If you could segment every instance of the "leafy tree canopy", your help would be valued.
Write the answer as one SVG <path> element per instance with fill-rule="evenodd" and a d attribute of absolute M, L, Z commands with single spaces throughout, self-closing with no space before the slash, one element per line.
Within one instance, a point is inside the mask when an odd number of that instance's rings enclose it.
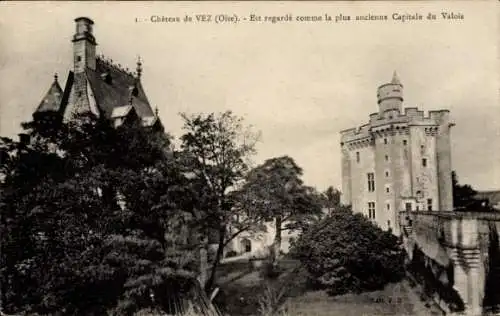
<path fill-rule="evenodd" d="M 321 195 L 322 206 L 326 209 L 328 213 L 330 213 L 340 209 L 342 206 L 340 202 L 340 198 L 341 192 L 330 185 Z"/>
<path fill-rule="evenodd" d="M 318 218 L 321 213 L 321 200 L 319 195 L 314 188 L 304 185 L 301 178 L 302 174 L 302 170 L 291 157 L 285 156 L 265 160 L 267 161 L 251 170 L 247 176 L 246 181 L 241 190 L 242 195 L 246 197 L 247 201 L 246 206 L 250 212 L 261 214 L 263 219 L 270 221 L 274 221 L 275 229 L 275 238 L 272 249 L 272 259 L 275 264 L 281 247 L 281 235 L 283 230 L 294 230 L 302 228 L 312 221 Z"/>
<path fill-rule="evenodd" d="M 453 170 L 452 175 L 453 202 L 454 211 L 470 211 L 474 212 L 487 211 L 493 211 L 492 207 L 489 205 L 489 201 L 477 198 L 478 193 L 471 185 L 465 184 L 460 184 L 457 175 Z"/>
<path fill-rule="evenodd" d="M 356 293 L 381 289 L 389 282 L 398 282 L 404 275 L 404 255 L 397 238 L 390 233 L 382 230 L 371 223 L 363 215 L 345 211 L 341 211 L 333 213 L 317 223 L 309 227 L 297 240 L 292 251 L 293 255 L 299 259 L 309 272 L 312 283 L 321 288 L 325 288 L 332 295 L 338 295 L 352 292 Z"/>
<path fill-rule="evenodd" d="M 181 150 L 179 154 L 186 172 L 189 176 L 192 191 L 196 193 L 194 215 L 200 226 L 200 236 L 216 236 L 217 250 L 206 286 L 207 290 L 211 289 L 215 281 L 215 273 L 218 264 L 222 257 L 224 248 L 228 242 L 242 232 L 253 229 L 257 221 L 251 216 L 239 216 L 244 214 L 234 193 L 242 183 L 251 163 L 250 159 L 255 152 L 255 145 L 260 136 L 252 130 L 251 126 L 246 126 L 242 118 L 235 115 L 230 111 L 217 113 L 189 115 L 183 114 L 184 124 L 184 133 L 181 137 Z M 203 242 L 208 243 L 207 237 Z"/>
<path fill-rule="evenodd" d="M 195 246 L 188 243 L 185 228 L 191 220 L 187 181 L 172 154 L 169 137 L 133 124 L 114 128 L 106 122 L 89 116 L 68 124 L 61 124 L 57 130 L 47 130 L 44 122 L 29 123 L 32 144 L 24 144 L 5 139 L 0 142 L 2 157 L 3 188 L 5 193 L 1 195 L 2 237 L 1 269 L 4 308 L 9 312 L 32 311 L 44 314 L 102 315 L 108 312 L 124 316 L 145 307 L 157 305 L 169 305 L 162 298 L 166 288 L 182 289 L 180 285 L 196 278 L 197 264 Z"/>

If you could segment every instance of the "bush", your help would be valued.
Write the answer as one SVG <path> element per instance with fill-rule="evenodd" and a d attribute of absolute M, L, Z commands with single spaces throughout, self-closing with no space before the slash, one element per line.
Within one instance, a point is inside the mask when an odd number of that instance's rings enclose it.
<path fill-rule="evenodd" d="M 360 214 L 354 214 L 350 212 L 336 212 L 310 227 L 300 236 L 292 250 L 293 255 L 303 263 L 307 270 L 311 279 L 309 283 L 316 288 L 320 287 L 328 290 L 329 295 L 338 295 L 350 292 L 358 293 L 365 291 L 372 291 L 381 289 L 388 283 L 400 281 L 404 276 L 404 254 L 399 244 L 398 238 L 389 233 L 375 226 Z"/>
<path fill-rule="evenodd" d="M 286 289 L 285 287 L 278 289 L 272 288 L 271 286 L 267 286 L 263 294 L 259 296 L 259 312 L 261 316 L 286 316 L 287 314 L 284 304 L 286 297 L 285 295 Z"/>

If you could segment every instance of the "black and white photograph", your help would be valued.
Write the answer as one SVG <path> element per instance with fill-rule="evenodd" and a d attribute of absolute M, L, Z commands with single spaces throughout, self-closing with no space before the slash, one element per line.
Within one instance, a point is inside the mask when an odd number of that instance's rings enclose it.
<path fill-rule="evenodd" d="M 500 315 L 500 1 L 3 1 L 0 10 L 0 316 L 94 316 L 261 316 Z"/>

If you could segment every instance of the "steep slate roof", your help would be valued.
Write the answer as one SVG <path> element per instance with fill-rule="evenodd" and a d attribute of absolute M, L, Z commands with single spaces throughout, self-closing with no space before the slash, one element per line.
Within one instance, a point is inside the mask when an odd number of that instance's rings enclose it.
<path fill-rule="evenodd" d="M 153 125 L 156 121 L 156 115 L 149 103 L 139 78 L 128 72 L 109 62 L 97 57 L 95 70 L 88 68 L 85 71 L 86 80 L 90 87 L 94 96 L 97 106 L 102 115 L 109 119 L 125 116 L 129 111 L 132 106 L 138 116 L 143 120 L 146 125 Z M 61 89 L 56 76 L 54 81 L 34 113 L 38 113 L 51 111 L 64 113 L 69 100 L 69 96 L 74 85 L 74 73 L 70 70 L 64 91 Z"/>
<path fill-rule="evenodd" d="M 392 84 L 401 84 L 401 83 L 396 71 L 393 72 L 393 77 L 391 81 Z"/>
<path fill-rule="evenodd" d="M 121 107 L 128 105 L 132 105 L 140 118 L 152 117 L 156 117 L 145 94 L 139 79 L 122 69 L 100 58 L 96 58 L 96 70 L 86 69 L 87 78 L 95 98 L 98 107 L 105 117 L 111 118 L 115 109 Z"/>
<path fill-rule="evenodd" d="M 36 112 L 43 112 L 52 111 L 56 112 L 60 110 L 59 109 L 63 95 L 63 91 L 60 86 L 58 82 L 57 73 L 54 77 L 54 81 L 49 89 L 43 98 L 36 110 Z"/>

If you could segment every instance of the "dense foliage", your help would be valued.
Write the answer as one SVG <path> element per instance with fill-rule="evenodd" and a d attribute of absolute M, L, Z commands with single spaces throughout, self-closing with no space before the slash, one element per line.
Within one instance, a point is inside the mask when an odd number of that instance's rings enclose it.
<path fill-rule="evenodd" d="M 235 194 L 249 168 L 250 158 L 255 152 L 255 145 L 260 135 L 253 132 L 251 126 L 244 126 L 242 118 L 235 115 L 230 111 L 218 114 L 210 114 L 182 115 L 184 122 L 184 133 L 181 137 L 181 160 L 186 172 L 190 174 L 190 184 L 196 196 L 193 215 L 198 225 L 197 229 L 200 233 L 202 245 L 202 274 L 201 278 L 209 292 L 215 283 L 216 270 L 222 257 L 224 248 L 233 238 L 246 231 L 254 230 L 258 226 L 259 218 L 252 216 L 240 207 Z M 211 268 L 207 266 L 208 258 L 207 250 L 210 236 L 213 236 L 212 240 L 217 246 L 217 250 L 212 259 L 212 264 Z M 211 272 L 207 278 L 203 275 L 209 268 Z M 239 216 L 244 214 L 249 216 Z"/>
<path fill-rule="evenodd" d="M 3 307 L 8 312 L 36 312 L 41 314 L 88 315 L 101 315 L 106 314 L 127 315 L 143 308 L 165 305 L 163 293 L 168 290 L 180 291 L 196 277 L 197 269 L 195 246 L 186 242 L 185 228 L 190 220 L 191 197 L 188 185 L 170 150 L 170 140 L 166 135 L 134 125 L 125 125 L 115 130 L 106 122 L 90 116 L 52 130 L 41 120 L 29 124 L 30 144 L 19 143 L 5 138 L 0 142 L 2 157 L 3 193 L 1 197 L 2 233 L 1 274 Z"/>
<path fill-rule="evenodd" d="M 29 143 L 0 138 L 0 214 L 1 250 L 0 257 L 1 307 L 8 313 L 36 313 L 48 315 L 131 315 L 142 310 L 160 310 L 173 314 L 172 305 L 182 309 L 188 300 L 210 309 L 198 280 L 209 292 L 216 282 L 216 271 L 226 245 L 243 232 L 261 232 L 264 221 L 274 221 L 276 233 L 272 249 L 272 274 L 279 255 L 282 231 L 303 230 L 294 248 L 295 254 L 304 264 L 315 282 L 328 288 L 332 294 L 375 289 L 402 276 L 402 255 L 395 237 L 378 229 L 360 215 L 353 215 L 340 205 L 340 193 L 331 187 L 322 194 L 302 182 L 302 169 L 288 156 L 272 158 L 253 169 L 250 160 L 259 136 L 243 125 L 242 119 L 229 112 L 218 114 L 183 115 L 184 129 L 179 150 L 175 150 L 170 137 L 161 130 L 145 128 L 132 121 L 115 128 L 107 121 L 86 114 L 67 124 L 50 116 L 39 116 L 24 126 Z M 208 245 L 211 241 L 218 244 L 208 266 Z M 321 208 L 328 209 L 326 217 Z"/>
<path fill-rule="evenodd" d="M 489 205 L 489 201 L 477 198 L 478 193 L 471 185 L 465 184 L 460 184 L 458 177 L 455 171 L 453 171 L 452 174 L 453 206 L 455 211 L 474 212 L 489 211 L 493 211 L 492 207 Z"/>
<path fill-rule="evenodd" d="M 323 208 L 325 209 L 327 214 L 331 214 L 333 212 L 337 210 L 342 206 L 340 202 L 340 200 L 341 192 L 331 186 L 329 186 L 321 195 L 321 200 Z"/>
<path fill-rule="evenodd" d="M 240 192 L 247 199 L 246 209 L 253 213 L 260 214 L 263 219 L 274 222 L 275 235 L 271 253 L 273 265 L 277 265 L 277 261 L 281 248 L 282 232 L 301 229 L 320 216 L 321 212 L 321 198 L 314 188 L 305 185 L 301 178 L 302 174 L 302 170 L 290 156 L 283 156 L 266 160 L 264 163 L 254 168 L 248 173 L 245 183 Z"/>
<path fill-rule="evenodd" d="M 293 253 L 305 266 L 310 276 L 313 285 L 327 289 L 329 294 L 336 295 L 352 292 L 356 293 L 381 289 L 388 283 L 400 281 L 404 274 L 404 255 L 397 238 L 390 233 L 382 230 L 375 226 L 362 215 L 353 213 L 344 209 L 333 213 L 310 227 L 299 237 L 294 246 Z"/>

